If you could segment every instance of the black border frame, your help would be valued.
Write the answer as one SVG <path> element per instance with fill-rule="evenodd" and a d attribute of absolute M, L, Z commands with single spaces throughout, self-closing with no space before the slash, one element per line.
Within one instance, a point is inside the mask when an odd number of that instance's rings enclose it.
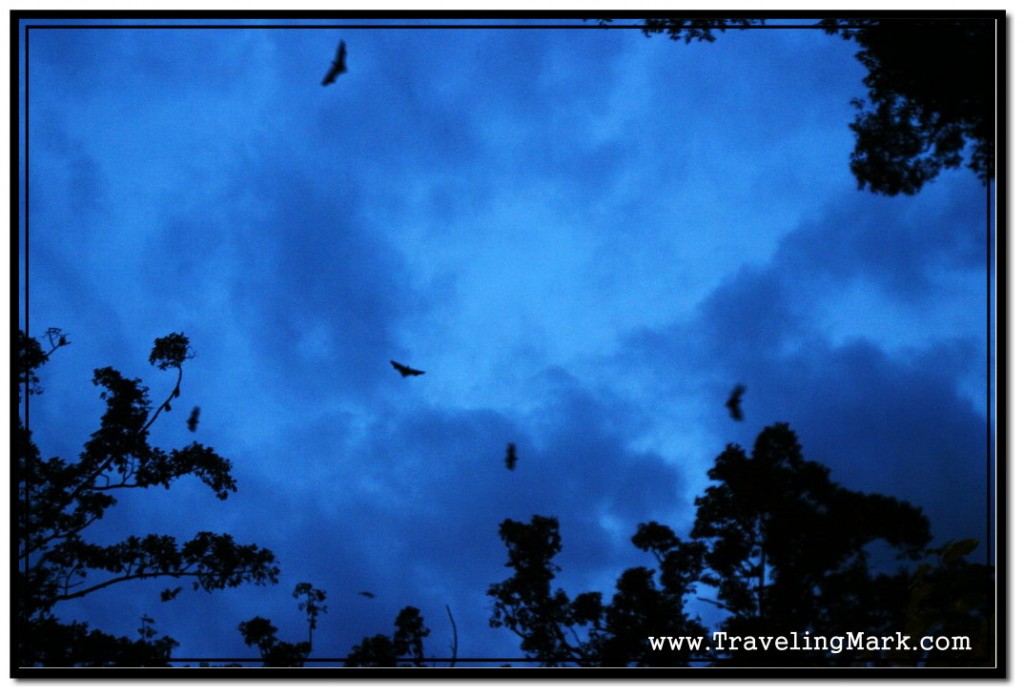
<path fill-rule="evenodd" d="M 15 587 L 11 582 L 11 678 L 23 679 L 191 678 L 196 679 L 332 678 L 447 679 L 458 677 L 573 679 L 655 677 L 662 678 L 839 678 L 890 679 L 894 677 L 992 679 L 1007 678 L 1007 464 L 1006 460 L 1007 292 L 1007 206 L 1006 10 L 933 11 L 929 10 L 773 11 L 685 10 L 685 17 L 777 19 L 958 17 L 991 18 L 996 22 L 996 171 L 988 190 L 989 231 L 988 320 L 988 460 L 989 528 L 994 524 L 995 540 L 989 542 L 989 553 L 996 552 L 996 663 L 994 667 L 770 667 L 590 668 L 570 667 L 497 670 L 493 667 L 461 667 L 452 669 L 366 668 L 319 667 L 242 669 L 225 667 L 185 668 L 103 668 L 23 667 L 16 664 Z M 321 29 L 360 28 L 428 30 L 432 28 L 485 29 L 523 27 L 522 20 L 567 20 L 555 25 L 529 25 L 529 29 L 638 30 L 640 26 L 584 24 L 581 20 L 586 11 L 389 11 L 232 10 L 38 11 L 10 10 L 11 145 L 10 180 L 12 259 L 12 298 L 11 375 L 18 374 L 16 340 L 22 308 L 20 292 L 22 281 L 25 291 L 24 330 L 29 333 L 29 224 L 28 215 L 29 107 L 28 48 L 31 28 L 127 29 L 154 28 Z M 197 24 L 153 25 L 112 24 L 66 25 L 48 23 L 60 19 L 105 19 L 118 21 L 197 20 Z M 617 11 L 596 10 L 588 13 L 618 20 L 668 15 L 665 10 Z M 508 25 L 440 23 L 428 26 L 395 24 L 396 17 L 411 20 L 510 21 Z M 17 527 L 18 490 L 14 466 L 11 470 L 11 540 Z M 16 416 L 22 407 L 28 422 L 28 398 L 22 406 L 12 389 L 11 432 L 16 432 Z M 243 20 L 288 19 L 292 24 L 221 24 Z M 533 662 L 522 658 L 475 658 L 489 663 Z M 293 22 L 304 19 L 337 20 L 341 23 L 302 25 Z M 377 19 L 387 25 L 344 24 L 344 20 Z M 11 577 L 17 569 L 17 543 L 11 543 Z M 811 25 L 776 25 L 751 29 L 815 28 Z M 217 658 L 175 658 L 172 662 L 225 661 Z M 995 183 L 995 212 L 992 216 L 991 183 Z M 25 278 L 15 265 L 24 257 Z M 261 662 L 247 658 L 227 658 L 234 662 Z M 460 658 L 459 662 L 470 663 L 474 658 Z M 32 25 L 34 19 L 48 24 Z"/>

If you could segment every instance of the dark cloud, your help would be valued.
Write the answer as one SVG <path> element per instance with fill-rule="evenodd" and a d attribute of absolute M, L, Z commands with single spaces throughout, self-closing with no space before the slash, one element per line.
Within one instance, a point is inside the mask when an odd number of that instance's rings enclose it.
<path fill-rule="evenodd" d="M 931 520 L 937 543 L 965 537 L 984 540 L 986 461 L 984 456 L 986 427 L 984 417 L 958 393 L 957 376 L 984 356 L 970 344 L 941 345 L 895 358 L 866 343 L 856 343 L 829 352 L 809 366 L 805 404 L 792 400 L 793 422 L 809 453 L 829 465 L 838 481 L 858 490 L 884 492 L 922 507 Z"/>
<path fill-rule="evenodd" d="M 901 207 L 865 199 L 863 210 L 847 205 L 841 218 L 798 229 L 781 241 L 779 252 L 765 266 L 745 266 L 711 293 L 691 320 L 658 332 L 638 332 L 626 345 L 620 361 L 657 388 L 664 398 L 696 392 L 710 431 L 749 448 L 760 429 L 775 422 L 789 422 L 804 444 L 806 455 L 830 467 L 838 481 L 854 489 L 892 495 L 922 507 L 932 521 L 937 543 L 963 537 L 985 538 L 985 421 L 976 404 L 963 395 L 962 385 L 979 374 L 985 360 L 982 326 L 975 322 L 943 327 L 950 337 L 896 349 L 881 335 L 836 341 L 827 334 L 829 303 L 810 293 L 826 279 L 841 286 L 827 291 L 824 297 L 837 297 L 854 274 L 930 317 L 935 303 L 945 301 L 926 273 L 933 264 L 947 263 L 976 271 L 979 261 L 973 245 L 984 241 L 956 209 L 918 207 L 915 219 Z M 734 381 L 746 383 L 743 426 L 728 422 L 723 404 Z M 874 319 L 866 315 L 850 319 L 870 326 Z"/>
<path fill-rule="evenodd" d="M 979 272 L 985 266 L 985 230 L 984 221 L 985 189 L 966 172 L 942 180 L 912 200 L 882 197 L 865 193 L 848 197 L 840 204 L 828 206 L 819 218 L 802 227 L 780 244 L 777 262 L 781 268 L 801 269 L 801 276 L 817 284 L 847 284 L 864 277 L 901 302 L 922 302 L 944 289 L 942 271 L 950 270 Z"/>

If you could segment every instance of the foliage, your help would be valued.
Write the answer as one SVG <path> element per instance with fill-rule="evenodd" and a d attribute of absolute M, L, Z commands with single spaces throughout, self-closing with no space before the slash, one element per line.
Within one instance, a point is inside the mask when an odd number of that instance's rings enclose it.
<path fill-rule="evenodd" d="M 856 57 L 868 71 L 863 81 L 869 91 L 868 98 L 851 100 L 858 112 L 850 126 L 857 138 L 849 163 L 860 188 L 887 195 L 914 194 L 943 170 L 962 166 L 966 147 L 971 151 L 967 165 L 985 183 L 994 176 L 995 108 L 995 27 L 992 19 L 899 17 L 880 19 L 824 19 L 816 25 L 827 33 L 860 44 Z M 765 20 L 698 18 L 647 18 L 643 24 L 644 35 L 665 34 L 673 40 L 714 42 L 713 29 L 750 29 Z M 605 25 L 613 20 L 598 20 Z"/>
<path fill-rule="evenodd" d="M 278 630 L 268 619 L 257 616 L 250 620 L 240 624 L 238 628 L 247 646 L 258 646 L 264 667 L 302 667 L 313 649 L 313 632 L 316 628 L 319 615 L 327 612 L 326 599 L 326 592 L 307 582 L 297 583 L 292 593 L 293 598 L 301 599 L 298 605 L 299 610 L 305 613 L 308 626 L 308 640 L 296 643 L 281 641 L 276 637 Z"/>
<path fill-rule="evenodd" d="M 655 522 L 640 525 L 632 540 L 635 546 L 654 555 L 660 574 L 649 568 L 629 568 L 620 575 L 612 601 L 605 605 L 599 592 L 586 592 L 572 598 L 552 584 L 560 568 L 552 561 L 562 548 L 557 518 L 534 516 L 528 524 L 505 519 L 499 533 L 507 548 L 512 577 L 488 589 L 494 599 L 491 626 L 507 628 L 519 637 L 524 655 L 545 665 L 618 666 L 685 665 L 698 656 L 720 664 L 810 665 L 893 664 L 899 656 L 867 647 L 862 651 L 694 650 L 654 650 L 647 639 L 662 636 L 704 636 L 705 645 L 714 645 L 699 621 L 686 614 L 686 601 L 700 583 L 717 591 L 710 601 L 725 613 L 719 631 L 740 636 L 847 635 L 849 631 L 879 636 L 904 631 L 916 636 L 940 629 L 976 636 L 978 645 L 991 645 L 991 570 L 963 561 L 968 546 L 943 547 L 940 567 L 924 563 L 912 574 L 905 564 L 925 557 L 930 536 L 928 520 L 919 509 L 891 497 L 851 491 L 831 481 L 828 468 L 804 458 L 794 431 L 782 423 L 763 429 L 749 457 L 738 445 L 727 445 L 708 474 L 714 483 L 696 500 L 697 510 L 690 541 L 684 542 L 669 528 Z M 911 660 L 942 657 L 912 655 Z"/>
<path fill-rule="evenodd" d="M 907 606 L 905 631 L 915 639 L 925 636 L 965 636 L 971 640 L 971 651 L 939 651 L 919 656 L 925 664 L 958 662 L 967 665 L 991 665 L 995 654 L 994 629 L 994 581 L 992 568 L 981 564 L 969 562 L 966 557 L 979 545 L 976 540 L 966 539 L 948 543 L 927 552 L 927 560 L 919 565 L 910 581 L 911 592 Z"/>
<path fill-rule="evenodd" d="M 748 28 L 766 23 L 764 19 L 735 18 L 694 17 L 650 18 L 644 20 L 641 26 L 645 36 L 650 36 L 656 34 L 665 34 L 673 41 L 683 40 L 688 44 L 694 41 L 714 42 L 717 38 L 712 31 L 723 32 L 730 28 Z M 602 18 L 596 20 L 599 25 L 605 27 L 609 26 L 615 20 L 610 18 Z"/>
<path fill-rule="evenodd" d="M 320 589 L 314 587 L 309 583 L 298 583 L 293 592 L 293 598 L 305 597 L 304 601 L 299 602 L 298 608 L 306 613 L 309 633 L 308 642 L 312 647 L 312 636 L 317 624 L 317 619 L 320 613 L 326 613 L 327 607 L 323 603 L 326 599 L 326 592 Z"/>
<path fill-rule="evenodd" d="M 717 483 L 697 499 L 697 513 L 691 536 L 708 544 L 707 569 L 701 580 L 717 590 L 719 605 L 730 612 L 722 630 L 739 635 L 783 635 L 793 631 L 832 635 L 854 630 L 875 631 L 881 626 L 892 627 L 906 600 L 905 594 L 892 591 L 894 585 L 887 576 L 875 577 L 869 570 L 869 545 L 882 541 L 904 557 L 919 557 L 930 538 L 928 521 L 918 509 L 889 497 L 850 491 L 831 481 L 826 467 L 804 459 L 795 433 L 784 423 L 765 428 L 757 439 L 751 457 L 736 445 L 728 445 L 708 474 Z M 781 656 L 761 653 L 760 658 L 778 661 Z"/>
<path fill-rule="evenodd" d="M 700 18 L 649 18 L 644 20 L 643 31 L 645 36 L 664 33 L 673 41 L 683 40 L 688 44 L 692 41 L 714 42 L 716 38 L 712 31 L 717 29 L 720 33 L 729 28 L 748 28 L 766 23 L 763 19 L 738 18 L 740 19 L 699 17 Z"/>
<path fill-rule="evenodd" d="M 512 575 L 487 589 L 493 601 L 490 625 L 513 631 L 526 657 L 546 666 L 687 666 L 697 658 L 736 665 L 990 664 L 994 653 L 994 601 L 992 569 L 966 560 L 977 543 L 967 539 L 929 550 L 929 522 L 918 508 L 890 497 L 848 490 L 831 480 L 829 469 L 805 458 L 795 433 L 783 422 L 763 429 L 749 454 L 736 444 L 727 445 L 708 473 L 712 483 L 696 501 L 696 516 L 688 541 L 654 520 L 638 526 L 631 543 L 654 558 L 654 566 L 623 570 L 609 599 L 595 591 L 572 596 L 555 585 L 562 542 L 557 518 L 534 515 L 528 523 L 506 519 L 499 527 Z M 156 633 L 151 617 L 142 616 L 138 639 L 107 635 L 80 622 L 62 623 L 55 613 L 56 606 L 126 582 L 154 578 L 189 579 L 194 589 L 215 590 L 247 583 L 276 583 L 278 570 L 270 550 L 237 544 L 230 536 L 204 531 L 184 543 L 165 535 L 130 536 L 116 543 L 96 544 L 87 533 L 117 501 L 117 490 L 168 485 L 182 476 L 197 476 L 221 499 L 236 489 L 229 462 L 198 442 L 168 453 L 148 443 L 148 429 L 180 392 L 183 364 L 192 357 L 186 337 L 175 333 L 156 342 L 149 361 L 159 369 L 178 371 L 171 396 L 154 408 L 143 385 L 107 366 L 93 373 L 107 409 L 76 463 L 42 457 L 26 425 L 19 421 L 17 469 L 19 484 L 16 624 L 20 665 L 165 666 L 178 642 Z M 690 645 L 674 650 L 654 650 L 649 639 L 664 636 L 710 637 L 688 606 L 700 586 L 716 592 L 710 601 L 724 613 L 719 630 L 744 636 L 891 634 L 968 636 L 973 644 L 970 653 L 859 651 L 710 651 Z M 260 615 L 237 626 L 246 645 L 258 648 L 264 666 L 297 667 L 308 661 L 319 617 L 327 611 L 325 591 L 301 582 L 292 591 L 308 624 L 308 639 L 294 644 L 277 639 L 278 628 Z M 344 658 L 346 667 L 425 666 L 423 640 L 431 634 L 417 608 L 407 606 L 396 616 L 393 634 L 367 637 Z M 49 351 L 34 339 L 19 335 L 18 377 L 25 396 L 42 394 L 37 374 L 55 350 L 70 344 L 58 329 L 48 331 Z M 161 589 L 160 600 L 173 601 L 182 587 Z"/>
<path fill-rule="evenodd" d="M 113 544 L 97 544 L 89 540 L 89 531 L 117 501 L 115 493 L 124 489 L 168 488 L 174 480 L 195 475 L 221 499 L 237 489 L 230 462 L 196 442 L 170 453 L 149 444 L 150 427 L 180 394 L 183 363 L 192 357 L 185 335 L 175 333 L 156 341 L 149 361 L 161 370 L 176 369 L 178 379 L 170 395 L 154 410 L 141 380 L 125 378 L 111 366 L 95 370 L 93 384 L 102 388 L 101 397 L 107 404 L 98 429 L 85 444 L 77 463 L 42 457 L 26 424 L 19 418 L 17 441 L 18 512 L 17 617 L 20 665 L 65 665 L 151 661 L 168 656 L 173 640 L 151 641 L 145 634 L 139 642 L 105 635 L 82 624 L 62 625 L 53 614 L 55 606 L 126 582 L 157 578 L 190 578 L 193 588 L 211 591 L 250 582 L 258 584 L 275 583 L 278 571 L 272 551 L 252 545 L 240 545 L 229 535 L 203 531 L 184 543 L 168 535 L 130 536 Z M 40 393 L 37 372 L 55 350 L 70 344 L 58 328 L 46 332 L 52 349 L 45 353 L 37 340 L 19 332 L 18 375 L 27 395 Z M 176 597 L 181 588 L 161 590 L 160 599 L 166 602 Z"/>
<path fill-rule="evenodd" d="M 20 636 L 19 653 L 22 665 L 105 667 L 124 667 L 128 666 L 149 667 L 167 666 L 172 651 L 179 643 L 168 637 L 156 638 L 155 630 L 147 624 L 140 640 L 112 636 L 96 630 L 90 630 L 86 624 L 78 622 L 63 624 L 51 615 L 32 621 L 27 630 Z"/>
<path fill-rule="evenodd" d="M 686 664 L 689 656 L 685 652 L 655 653 L 645 649 L 648 635 L 698 634 L 704 630 L 684 612 L 684 599 L 698 578 L 702 547 L 698 544 L 681 542 L 668 528 L 653 522 L 642 526 L 632 540 L 637 547 L 654 553 L 660 568 L 660 590 L 654 583 L 652 569 L 632 568 L 622 573 L 610 605 L 604 605 L 599 592 L 582 593 L 571 600 L 563 589 L 552 590 L 551 582 L 560 568 L 551 561 L 562 548 L 557 519 L 535 515 L 529 524 L 506 520 L 500 525 L 500 534 L 509 552 L 508 567 L 513 569 L 513 577 L 491 586 L 487 594 L 495 598 L 490 626 L 507 628 L 521 638 L 521 647 L 526 656 L 550 667 L 569 663 L 586 666 Z"/>
<path fill-rule="evenodd" d="M 264 667 L 299 667 L 303 666 L 311 651 L 312 645 L 310 641 L 292 643 L 278 640 L 276 636 L 278 630 L 268 619 L 258 616 L 240 624 L 238 628 L 246 645 L 258 647 Z"/>
<path fill-rule="evenodd" d="M 266 618 L 257 616 L 240 624 L 238 628 L 246 645 L 258 647 L 264 667 L 303 667 L 313 648 L 313 635 L 319 614 L 326 612 L 326 592 L 304 582 L 296 585 L 292 597 L 302 598 L 298 606 L 300 610 L 306 613 L 309 629 L 308 640 L 295 643 L 282 641 L 277 638 L 278 629 Z M 422 666 L 424 658 L 423 639 L 431 633 L 425 626 L 419 610 L 408 605 L 398 613 L 395 622 L 396 629 L 391 637 L 380 634 L 366 638 L 349 653 L 344 662 L 346 667 L 367 666 L 371 667 Z"/>
<path fill-rule="evenodd" d="M 963 150 L 970 141 L 970 158 L 967 165 L 984 183 L 994 175 L 995 84 L 995 32 L 992 19 L 897 19 L 877 20 L 826 20 L 821 23 L 828 32 L 856 42 L 862 47 L 855 57 L 869 70 L 864 80 L 873 109 L 862 99 L 852 100 L 859 111 L 851 127 L 858 138 L 850 163 L 860 187 L 888 195 L 913 194 L 945 168 L 958 168 L 963 162 Z"/>
<path fill-rule="evenodd" d="M 400 611 L 395 620 L 396 629 L 391 637 L 380 634 L 365 638 L 359 645 L 355 646 L 345 660 L 345 667 L 380 667 L 411 666 L 422 667 L 424 658 L 423 641 L 430 633 L 424 622 L 419 609 L 408 605 Z M 411 662 L 402 662 L 403 658 L 411 658 Z"/>

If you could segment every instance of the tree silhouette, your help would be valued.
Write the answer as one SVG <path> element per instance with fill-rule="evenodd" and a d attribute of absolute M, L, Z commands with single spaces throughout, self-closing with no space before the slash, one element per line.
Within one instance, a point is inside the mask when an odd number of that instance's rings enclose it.
<path fill-rule="evenodd" d="M 308 626 L 308 642 L 312 650 L 313 638 L 313 632 L 317 625 L 318 616 L 322 613 L 326 613 L 327 608 L 324 602 L 326 598 L 326 592 L 313 586 L 309 583 L 298 583 L 293 592 L 293 597 L 297 598 L 304 597 L 297 607 L 306 613 Z"/>
<path fill-rule="evenodd" d="M 994 661 L 995 647 L 994 632 L 995 616 L 993 568 L 966 560 L 966 556 L 978 546 L 977 540 L 967 539 L 948 543 L 936 549 L 930 549 L 910 579 L 910 597 L 907 605 L 905 631 L 916 639 L 923 636 L 962 636 L 970 638 L 971 651 L 942 651 L 919 655 L 924 664 L 992 665 Z"/>
<path fill-rule="evenodd" d="M 815 25 L 826 32 L 858 43 L 861 49 L 855 56 L 869 71 L 863 81 L 869 90 L 869 98 L 851 100 L 858 112 L 850 126 L 857 138 L 849 162 L 860 188 L 887 195 L 914 194 L 945 169 L 961 167 L 966 147 L 971 151 L 967 165 L 985 183 L 994 176 L 996 51 L 994 18 L 893 17 L 889 18 L 826 19 Z M 648 18 L 642 23 L 644 35 L 665 34 L 673 40 L 714 42 L 713 30 L 748 29 L 765 20 L 697 18 Z"/>
<path fill-rule="evenodd" d="M 18 660 L 21 666 L 162 664 L 176 643 L 172 639 L 151 640 L 151 634 L 138 641 L 106 635 L 81 623 L 63 624 L 52 613 L 56 605 L 128 582 L 153 578 L 190 579 L 193 589 L 215 590 L 247 583 L 275 583 L 279 572 L 272 552 L 254 545 L 240 545 L 229 535 L 204 531 L 182 544 L 168 535 L 131 536 L 107 546 L 87 541 L 85 533 L 117 502 L 117 491 L 164 486 L 184 476 L 196 476 L 222 500 L 237 489 L 230 462 L 197 442 L 169 452 L 151 445 L 147 439 L 151 426 L 179 395 L 184 362 L 193 357 L 186 336 L 175 333 L 156 340 L 149 361 L 160 370 L 175 369 L 178 380 L 168 397 L 154 409 L 139 379 L 127 379 L 111 366 L 95 370 L 93 383 L 101 388 L 106 410 L 76 463 L 57 458 L 43 459 L 19 413 L 17 444 L 18 509 L 17 514 L 18 548 L 16 614 Z M 38 372 L 56 349 L 70 344 L 57 328 L 46 332 L 53 349 L 44 353 L 38 341 L 19 331 L 19 397 L 40 393 Z M 181 588 L 161 590 L 161 601 L 174 599 Z"/>
<path fill-rule="evenodd" d="M 649 18 L 644 20 L 643 27 L 643 33 L 647 36 L 664 33 L 673 41 L 683 40 L 688 44 L 695 40 L 699 42 L 714 42 L 716 38 L 712 31 L 717 29 L 720 33 L 729 28 L 738 28 L 742 29 L 765 24 L 764 19 L 735 18 L 692 17 L 690 18 Z"/>
<path fill-rule="evenodd" d="M 527 523 L 506 519 L 499 528 L 512 576 L 486 590 L 493 600 L 490 624 L 514 632 L 526 657 L 548 666 L 687 666 L 697 658 L 727 665 L 988 665 L 995 653 L 993 569 L 966 560 L 978 542 L 963 540 L 929 550 L 929 522 L 917 507 L 890 497 L 852 491 L 832 482 L 828 468 L 804 458 L 796 435 L 785 423 L 763 428 L 749 455 L 736 444 L 727 445 L 708 473 L 712 483 L 696 501 L 696 516 L 688 541 L 656 521 L 639 525 L 631 543 L 654 558 L 655 567 L 631 567 L 622 572 L 608 601 L 597 591 L 570 596 L 555 585 L 562 542 L 557 518 L 536 515 Z M 102 546 L 86 540 L 85 533 L 116 501 L 117 490 L 169 485 L 180 477 L 194 474 L 222 498 L 236 489 L 229 462 L 197 443 L 168 453 L 148 443 L 149 428 L 180 393 L 184 363 L 192 357 L 187 338 L 172 334 L 156 341 L 149 361 L 159 369 L 178 371 L 170 396 L 154 407 L 144 386 L 108 367 L 93 372 L 107 408 L 77 462 L 42 458 L 25 423 L 19 420 L 17 469 L 19 483 L 16 648 L 20 666 L 166 666 L 177 641 L 157 634 L 152 618 L 143 614 L 138 639 L 108 635 L 80 622 L 62 623 L 53 611 L 59 604 L 128 582 L 151 578 L 189 579 L 194 589 L 215 590 L 247 583 L 276 583 L 278 571 L 271 551 L 237 544 L 229 535 L 201 532 L 185 543 L 155 533 Z M 720 631 L 745 636 L 891 635 L 899 630 L 912 637 L 952 635 L 969 637 L 972 650 L 953 653 L 917 649 L 903 655 L 869 646 L 844 652 L 710 649 L 709 632 L 687 606 L 700 584 L 716 591 L 711 602 L 724 612 Z M 313 649 L 313 633 L 325 608 L 326 592 L 301 582 L 292 591 L 308 624 L 307 640 L 294 643 L 278 640 L 276 626 L 260 615 L 237 626 L 247 646 L 257 646 L 264 666 L 303 667 Z M 394 633 L 366 637 L 344 660 L 345 667 L 425 666 L 423 641 L 430 633 L 418 609 L 407 605 L 396 617 Z M 58 329 L 48 331 L 49 351 L 36 340 L 19 333 L 18 378 L 23 395 L 42 395 L 38 372 L 56 350 L 70 344 Z M 683 636 L 705 639 L 705 644 L 657 650 L 654 639 Z M 161 601 L 174 600 L 181 586 L 160 590 Z M 453 630 L 452 663 L 457 656 L 457 632 L 449 609 Z"/>
<path fill-rule="evenodd" d="M 682 541 L 670 528 L 655 522 L 641 524 L 631 541 L 637 548 L 654 554 L 659 572 L 641 566 L 623 571 L 608 605 L 599 592 L 586 592 L 572 598 L 552 584 L 560 568 L 552 561 L 562 548 L 557 519 L 535 515 L 528 524 L 507 519 L 499 526 L 513 575 L 487 590 L 494 599 L 491 626 L 508 628 L 519 637 L 524 655 L 547 666 L 682 666 L 698 657 L 713 664 L 791 666 L 950 664 L 947 653 L 877 648 L 869 642 L 843 650 L 729 646 L 719 648 L 698 619 L 688 616 L 686 602 L 700 582 L 716 591 L 717 597 L 709 601 L 725 613 L 718 630 L 733 636 L 802 636 L 811 644 L 816 636 L 890 636 L 902 631 L 915 640 L 924 635 L 963 635 L 971 639 L 971 650 L 954 655 L 953 664 L 990 664 L 994 646 L 992 570 L 963 559 L 977 543 L 966 539 L 928 552 L 929 522 L 919 509 L 891 497 L 852 491 L 831 481 L 828 468 L 803 458 L 797 436 L 782 422 L 762 430 L 749 457 L 738 445 L 727 445 L 708 474 L 715 484 L 696 500 L 697 512 L 689 541 Z M 656 649 L 657 638 L 682 636 L 704 639 L 703 648 L 688 643 L 672 649 Z M 920 561 L 937 556 L 939 564 Z"/>
<path fill-rule="evenodd" d="M 894 582 L 891 576 L 870 572 L 868 545 L 882 541 L 904 557 L 919 558 L 930 538 L 928 521 L 918 508 L 889 497 L 850 491 L 831 481 L 827 467 L 804 459 L 796 435 L 783 423 L 762 430 L 749 457 L 738 445 L 729 445 L 718 457 L 708 476 L 717 483 L 697 499 L 697 516 L 690 536 L 708 544 L 707 569 L 702 581 L 717 589 L 719 607 L 729 611 L 722 630 L 739 635 L 770 636 L 809 632 L 824 635 L 845 635 L 847 631 L 892 631 L 898 625 L 908 599 L 905 575 Z M 782 660 L 808 661 L 808 653 L 738 652 L 728 658 L 736 662 L 755 660 L 777 664 Z M 824 660 L 829 653 L 813 653 Z"/>
<path fill-rule="evenodd" d="M 430 631 L 425 625 L 419 609 L 408 605 L 400 611 L 395 620 L 396 629 L 391 637 L 380 634 L 365 638 L 359 645 L 355 646 L 345 660 L 345 667 L 380 667 L 411 666 L 422 667 L 424 658 L 423 639 L 429 635 Z M 400 662 L 404 658 L 411 658 L 411 662 Z"/>
<path fill-rule="evenodd" d="M 863 82 L 868 87 L 871 110 L 863 99 L 852 100 L 859 111 L 851 127 L 858 138 L 850 163 L 860 188 L 889 195 L 914 194 L 946 168 L 958 168 L 964 160 L 963 151 L 970 142 L 970 157 L 967 165 L 985 183 L 994 175 L 995 93 L 996 72 L 995 29 L 993 19 L 935 18 L 909 19 L 895 18 L 880 20 L 825 20 L 821 23 L 828 32 L 859 43 L 861 49 L 855 56 L 869 71 Z"/>
<path fill-rule="evenodd" d="M 258 647 L 264 667 L 303 667 L 313 647 L 313 632 L 316 628 L 318 615 L 326 612 L 326 592 L 313 586 L 309 583 L 304 582 L 296 585 L 291 596 L 295 598 L 303 598 L 298 605 L 299 610 L 305 612 L 308 625 L 308 640 L 296 643 L 281 641 L 277 638 L 278 629 L 266 618 L 257 616 L 250 620 L 241 623 L 238 628 L 246 645 Z"/>
<path fill-rule="evenodd" d="M 278 630 L 267 618 L 257 616 L 250 620 L 243 622 L 237 628 L 242 635 L 246 645 L 251 646 L 255 645 L 259 650 L 263 665 L 267 667 L 303 667 L 311 649 L 311 643 L 307 641 L 292 643 L 278 640 L 276 636 Z"/>
<path fill-rule="evenodd" d="M 521 648 L 526 656 L 548 666 L 571 664 L 582 666 L 623 666 L 686 665 L 690 656 L 688 652 L 653 652 L 648 649 L 648 635 L 702 635 L 704 629 L 684 612 L 684 599 L 700 575 L 701 544 L 683 543 L 667 528 L 655 523 L 640 526 L 632 542 L 640 549 L 653 552 L 659 563 L 661 588 L 655 585 L 652 570 L 638 567 L 626 570 L 619 579 L 611 604 L 605 605 L 599 592 L 581 593 L 572 600 L 562 589 L 552 590 L 552 581 L 560 568 L 551 561 L 562 548 L 557 519 L 535 515 L 528 524 L 506 519 L 500 526 L 500 535 L 509 551 L 508 567 L 513 569 L 513 577 L 491 586 L 487 594 L 495 599 L 490 626 L 507 628 L 521 638 Z"/>
<path fill-rule="evenodd" d="M 714 42 L 716 38 L 713 31 L 723 32 L 729 28 L 747 28 L 765 24 L 764 19 L 739 18 L 689 17 L 676 17 L 674 18 L 648 18 L 643 21 L 642 28 L 644 35 L 665 34 L 673 41 L 683 40 L 688 44 L 694 41 Z M 600 26 L 608 26 L 615 19 L 606 18 L 596 20 Z"/>

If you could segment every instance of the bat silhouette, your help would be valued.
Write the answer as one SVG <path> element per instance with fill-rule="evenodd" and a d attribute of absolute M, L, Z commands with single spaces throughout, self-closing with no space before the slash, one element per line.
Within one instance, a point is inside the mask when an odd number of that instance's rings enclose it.
<path fill-rule="evenodd" d="M 198 424 L 200 409 L 197 405 L 192 410 L 187 422 L 188 429 L 192 432 L 195 432 Z"/>
<path fill-rule="evenodd" d="M 732 418 L 737 421 L 743 421 L 743 414 L 740 405 L 741 398 L 746 389 L 742 384 L 735 386 L 732 391 L 729 399 L 725 404 L 729 410 Z"/>
<path fill-rule="evenodd" d="M 162 602 L 164 602 L 172 600 L 181 592 L 182 588 L 180 586 L 174 589 L 167 589 L 161 590 L 160 594 L 160 598 Z"/>
<path fill-rule="evenodd" d="M 371 592 L 365 591 L 361 591 L 356 594 L 358 594 L 367 598 L 371 599 L 375 598 L 375 595 Z"/>
<path fill-rule="evenodd" d="M 514 470 L 517 460 L 516 445 L 513 443 L 508 443 L 506 451 L 505 464 L 507 469 Z"/>
<path fill-rule="evenodd" d="M 336 56 L 328 72 L 322 82 L 323 87 L 334 83 L 337 77 L 346 72 L 346 46 L 344 41 L 340 41 Z"/>
<path fill-rule="evenodd" d="M 392 360 L 389 362 L 403 377 L 423 375 L 426 372 L 415 369 Z"/>

